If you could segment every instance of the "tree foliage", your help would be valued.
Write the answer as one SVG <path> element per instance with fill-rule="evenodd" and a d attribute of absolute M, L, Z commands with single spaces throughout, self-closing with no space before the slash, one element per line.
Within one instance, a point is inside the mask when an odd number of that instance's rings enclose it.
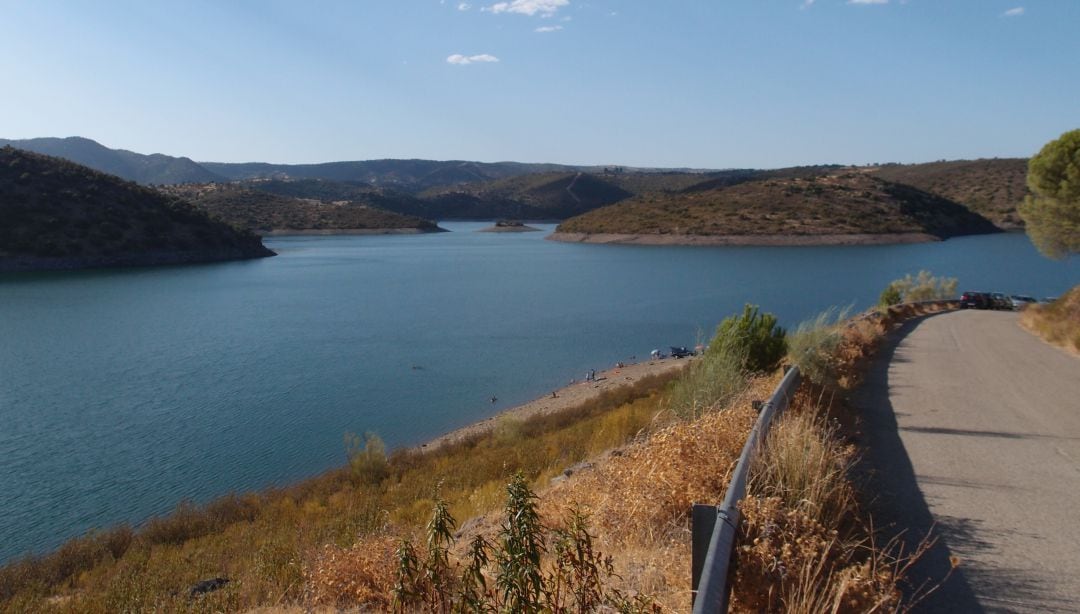
<path fill-rule="evenodd" d="M 1062 258 L 1080 251 L 1080 129 L 1065 133 L 1057 139 L 1045 145 L 1041 151 L 1029 161 L 1027 183 L 1033 194 L 1027 197 L 1019 212 L 1026 223 L 1027 232 L 1032 241 L 1043 254 L 1052 258 Z"/>
<path fill-rule="evenodd" d="M 746 304 L 741 316 L 731 316 L 722 321 L 708 349 L 708 353 L 732 352 L 741 359 L 743 368 L 750 372 L 764 372 L 774 369 L 787 351 L 785 332 L 783 328 L 778 325 L 776 316 L 770 313 L 761 313 L 757 306 Z"/>

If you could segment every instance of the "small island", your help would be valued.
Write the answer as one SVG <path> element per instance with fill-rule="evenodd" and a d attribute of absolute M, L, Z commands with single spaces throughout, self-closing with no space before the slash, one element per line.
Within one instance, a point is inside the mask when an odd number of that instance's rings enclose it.
<path fill-rule="evenodd" d="M 493 226 L 481 229 L 477 232 L 513 233 L 528 232 L 536 232 L 541 229 L 526 225 L 520 221 L 512 220 L 497 220 Z"/>

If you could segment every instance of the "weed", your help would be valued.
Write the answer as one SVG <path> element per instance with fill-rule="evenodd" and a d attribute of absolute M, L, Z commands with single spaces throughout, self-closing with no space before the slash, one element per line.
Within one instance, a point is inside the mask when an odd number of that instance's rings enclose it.
<path fill-rule="evenodd" d="M 802 374 L 816 384 L 828 387 L 835 386 L 837 382 L 836 351 L 842 340 L 841 324 L 847 317 L 848 309 L 829 308 L 814 318 L 800 323 L 789 339 L 789 357 L 799 368 Z"/>

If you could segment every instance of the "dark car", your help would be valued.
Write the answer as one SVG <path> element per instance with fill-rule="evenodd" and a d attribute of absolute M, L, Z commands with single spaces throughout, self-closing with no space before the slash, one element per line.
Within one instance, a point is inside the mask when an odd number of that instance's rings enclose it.
<path fill-rule="evenodd" d="M 695 354 L 685 347 L 670 346 L 670 355 L 675 358 L 680 358 L 692 356 Z"/>
<path fill-rule="evenodd" d="M 987 309 L 991 308 L 990 294 L 983 292 L 964 292 L 960 299 L 960 308 Z"/>
<path fill-rule="evenodd" d="M 1012 303 L 1008 296 L 1002 293 L 993 293 L 990 295 L 991 305 L 991 309 L 1002 310 L 1012 310 L 1013 308 Z"/>

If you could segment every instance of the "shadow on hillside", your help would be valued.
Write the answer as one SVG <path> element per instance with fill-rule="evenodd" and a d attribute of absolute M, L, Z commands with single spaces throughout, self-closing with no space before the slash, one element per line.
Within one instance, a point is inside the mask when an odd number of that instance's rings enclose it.
<path fill-rule="evenodd" d="M 890 363 L 904 361 L 895 354 L 899 344 L 925 317 L 906 322 L 888 336 L 867 372 L 854 400 L 863 419 L 862 445 L 864 452 L 860 470 L 876 498 L 870 502 L 876 525 L 887 539 L 900 530 L 906 530 L 901 537 L 905 553 L 914 552 L 927 534 L 936 537 L 938 541 L 910 570 L 904 587 L 905 595 L 924 594 L 948 575 L 954 550 L 970 551 L 987 549 L 991 546 L 978 538 L 978 528 L 968 521 L 954 518 L 934 518 L 918 485 L 912 464 L 901 440 L 896 417 L 889 399 L 890 384 L 888 374 Z M 915 612 L 980 612 L 984 609 L 978 604 L 971 586 L 970 571 L 961 564 L 948 579 L 917 605 Z"/>

